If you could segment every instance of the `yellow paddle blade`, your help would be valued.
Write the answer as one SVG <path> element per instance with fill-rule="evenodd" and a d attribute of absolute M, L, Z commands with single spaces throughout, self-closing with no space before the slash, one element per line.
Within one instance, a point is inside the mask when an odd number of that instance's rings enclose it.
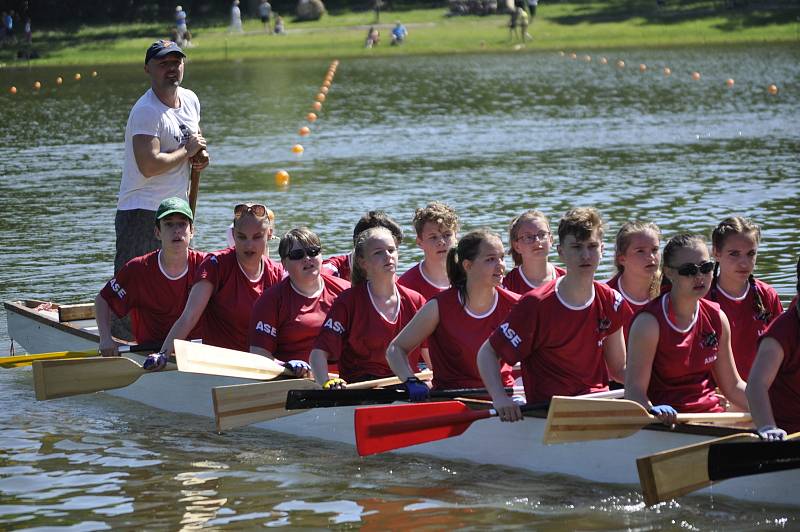
<path fill-rule="evenodd" d="M 638 403 L 622 399 L 597 399 L 554 396 L 550 404 L 543 440 L 545 444 L 616 438 L 624 438 L 635 433 L 642 427 L 652 423 L 655 419 Z"/>
<path fill-rule="evenodd" d="M 38 400 L 44 400 L 124 387 L 136 381 L 142 374 L 147 373 L 139 364 L 132 360 L 122 357 L 91 357 L 93 358 L 33 361 L 33 369 L 35 393 Z"/>
<path fill-rule="evenodd" d="M 96 356 L 98 352 L 96 349 L 81 351 L 72 351 L 54 352 L 34 354 L 0 357 L 0 367 L 5 368 L 13 368 L 27 366 L 31 365 L 34 361 L 41 360 L 66 359 L 73 358 L 78 358 Z"/>
<path fill-rule="evenodd" d="M 179 371 L 244 378 L 258 380 L 272 380 L 288 373 L 282 365 L 267 357 L 250 353 L 180 340 L 175 340 L 175 356 Z"/>
<path fill-rule="evenodd" d="M 217 431 L 221 432 L 227 430 L 251 424 L 301 412 L 285 410 L 286 397 L 289 390 L 298 389 L 311 389 L 319 387 L 311 379 L 288 379 L 273 382 L 257 383 L 213 387 L 212 395 Z"/>

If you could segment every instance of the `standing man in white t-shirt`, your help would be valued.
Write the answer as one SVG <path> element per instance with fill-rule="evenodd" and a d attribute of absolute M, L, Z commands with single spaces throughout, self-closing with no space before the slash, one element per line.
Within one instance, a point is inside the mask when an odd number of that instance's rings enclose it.
<path fill-rule="evenodd" d="M 151 44 L 146 53 L 144 70 L 150 76 L 151 87 L 134 105 L 129 116 L 125 133 L 125 159 L 115 220 L 116 242 L 115 273 L 131 258 L 145 254 L 158 248 L 160 244 L 153 233 L 152 224 L 158 206 L 163 199 L 170 197 L 188 198 L 190 167 L 201 170 L 209 164 L 205 153 L 206 141 L 200 133 L 200 103 L 195 93 L 180 86 L 183 78 L 185 53 L 173 41 L 161 40 Z"/>

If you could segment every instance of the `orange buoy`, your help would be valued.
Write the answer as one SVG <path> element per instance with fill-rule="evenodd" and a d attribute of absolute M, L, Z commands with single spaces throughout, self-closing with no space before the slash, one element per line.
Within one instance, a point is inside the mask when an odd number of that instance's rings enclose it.
<path fill-rule="evenodd" d="M 566 54 L 563 50 L 561 51 L 559 51 L 559 55 L 562 57 L 564 57 Z"/>
<path fill-rule="evenodd" d="M 606 57 L 601 57 L 599 61 L 600 64 L 605 65 L 609 62 L 608 61 Z"/>
<path fill-rule="evenodd" d="M 306 116 L 307 121 L 312 123 L 316 121 L 317 120 L 317 116 L 315 113 L 311 112 L 309 112 Z"/>
<path fill-rule="evenodd" d="M 726 84 L 728 88 L 733 87 L 735 83 L 734 79 L 730 78 L 729 77 L 726 81 Z"/>
<path fill-rule="evenodd" d="M 618 60 L 616 63 L 616 67 L 620 69 L 624 68 L 625 66 L 625 62 L 622 60 Z"/>
<path fill-rule="evenodd" d="M 74 79 L 77 81 L 81 80 L 81 75 L 80 73 L 76 73 L 74 76 Z"/>
<path fill-rule="evenodd" d="M 647 65 L 643 63 L 639 65 L 639 68 L 640 72 L 645 72 L 647 69 Z"/>
<path fill-rule="evenodd" d="M 326 98 L 325 94 L 321 93 L 318 93 L 315 98 L 318 102 L 324 102 Z"/>
<path fill-rule="evenodd" d="M 40 90 L 42 86 L 41 82 L 39 81 L 35 81 L 33 85 L 33 88 L 36 90 Z"/>
<path fill-rule="evenodd" d="M 691 73 L 691 78 L 696 81 L 700 79 L 701 78 L 701 74 L 699 72 L 695 71 Z"/>
<path fill-rule="evenodd" d="M 331 84 L 331 82 L 326 80 L 324 80 L 322 85 L 329 88 Z"/>
<path fill-rule="evenodd" d="M 17 93 L 17 88 L 15 86 L 11 86 L 9 89 L 9 93 L 13 95 Z"/>
<path fill-rule="evenodd" d="M 573 51 L 570 55 L 570 58 L 574 60 L 577 59 L 577 54 L 574 52 Z"/>
<path fill-rule="evenodd" d="M 321 102 L 317 101 L 315 102 L 313 102 L 312 107 L 314 110 L 319 111 L 321 110 L 322 106 Z"/>
<path fill-rule="evenodd" d="M 324 85 L 319 88 L 321 94 L 327 95 L 329 88 L 326 86 Z"/>
<path fill-rule="evenodd" d="M 60 77 L 57 77 L 55 81 L 57 85 L 61 85 L 63 82 L 63 78 L 59 76 Z"/>
<path fill-rule="evenodd" d="M 671 69 L 668 67 L 664 67 L 663 72 L 664 76 L 670 76 L 671 74 Z"/>
<path fill-rule="evenodd" d="M 583 58 L 584 61 L 587 62 L 591 62 L 592 60 L 591 56 L 589 55 L 584 55 Z"/>
<path fill-rule="evenodd" d="M 770 84 L 767 89 L 768 93 L 771 95 L 777 95 L 779 91 L 777 86 L 774 84 Z"/>
<path fill-rule="evenodd" d="M 92 77 L 97 77 L 98 75 L 97 71 L 92 71 L 92 74 L 91 72 Z"/>
<path fill-rule="evenodd" d="M 289 173 L 285 170 L 281 169 L 276 172 L 274 177 L 275 181 L 278 186 L 288 186 L 290 178 Z"/>
<path fill-rule="evenodd" d="M 303 154 L 304 150 L 303 146 L 299 144 L 296 144 L 292 146 L 291 150 L 294 154 L 298 155 Z"/>
<path fill-rule="evenodd" d="M 299 135 L 302 136 L 308 136 L 310 133 L 310 128 L 306 126 L 304 126 L 299 129 Z"/>

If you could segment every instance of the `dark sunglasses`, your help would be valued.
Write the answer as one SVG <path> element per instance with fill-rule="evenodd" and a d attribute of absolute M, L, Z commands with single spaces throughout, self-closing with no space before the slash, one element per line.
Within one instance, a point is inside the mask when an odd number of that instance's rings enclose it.
<path fill-rule="evenodd" d="M 312 258 L 318 256 L 321 251 L 321 247 L 313 246 L 308 248 L 300 248 L 291 250 L 287 255 L 288 260 L 300 260 L 306 257 Z"/>
<path fill-rule="evenodd" d="M 692 277 L 698 275 L 698 273 L 704 274 L 708 274 L 712 272 L 715 265 L 715 261 L 705 261 L 699 264 L 686 263 L 674 268 L 679 275 Z"/>
<path fill-rule="evenodd" d="M 234 218 L 237 219 L 251 212 L 256 218 L 264 218 L 266 217 L 272 220 L 271 212 L 264 204 L 254 204 L 244 203 L 242 204 L 237 204 L 234 208 Z"/>

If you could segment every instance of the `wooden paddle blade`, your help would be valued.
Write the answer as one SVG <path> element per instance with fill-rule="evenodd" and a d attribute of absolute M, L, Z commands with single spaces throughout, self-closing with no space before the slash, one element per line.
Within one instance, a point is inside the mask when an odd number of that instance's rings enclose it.
<path fill-rule="evenodd" d="M 259 422 L 299 413 L 295 411 L 289 412 L 284 407 L 288 390 L 314 389 L 317 385 L 310 379 L 288 379 L 279 381 L 214 387 L 212 393 L 216 425 L 219 432 Z"/>
<path fill-rule="evenodd" d="M 47 360 L 33 362 L 34 386 L 37 400 L 44 400 L 124 387 L 136 381 L 146 371 L 137 363 L 127 358 L 121 357 L 94 357 L 82 359 Z"/>
<path fill-rule="evenodd" d="M 489 418 L 493 414 L 488 410 L 471 410 L 463 403 L 456 401 L 383 406 L 360 408 L 355 411 L 355 432 L 358 454 L 364 456 L 461 435 L 475 420 Z"/>
<path fill-rule="evenodd" d="M 13 368 L 27 366 L 31 365 L 34 361 L 41 360 L 67 359 L 76 358 L 80 358 L 96 356 L 98 352 L 97 349 L 82 351 L 73 351 L 55 352 L 23 355 L 0 357 L 0 367 L 5 368 Z"/>
<path fill-rule="evenodd" d="M 180 340 L 175 340 L 175 355 L 179 371 L 244 378 L 256 380 L 271 380 L 289 373 L 282 365 L 267 357 L 250 353 Z"/>
<path fill-rule="evenodd" d="M 655 420 L 642 406 L 635 402 L 622 399 L 600 399 L 554 396 L 550 404 L 543 439 L 545 444 L 628 437 Z"/>

